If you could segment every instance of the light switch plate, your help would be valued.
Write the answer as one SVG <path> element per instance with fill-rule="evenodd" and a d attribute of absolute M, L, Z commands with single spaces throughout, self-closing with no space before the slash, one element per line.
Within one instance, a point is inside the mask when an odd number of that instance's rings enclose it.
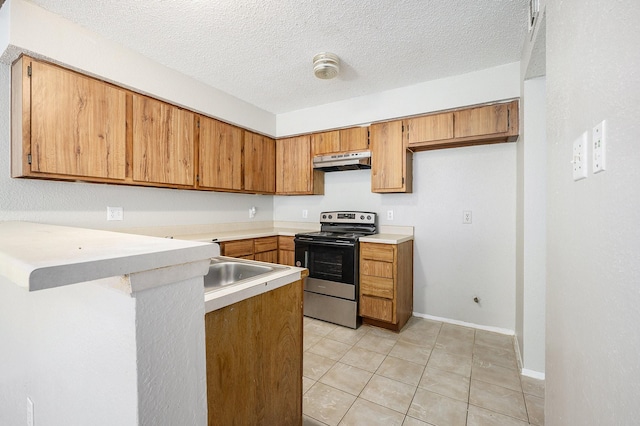
<path fill-rule="evenodd" d="M 572 158 L 573 177 L 574 181 L 576 181 L 587 178 L 587 153 L 588 133 L 585 131 L 582 135 L 573 142 L 573 160 Z"/>
<path fill-rule="evenodd" d="M 592 132 L 593 160 L 593 174 L 598 173 L 604 171 L 606 167 L 606 123 L 604 120 L 594 127 Z"/>

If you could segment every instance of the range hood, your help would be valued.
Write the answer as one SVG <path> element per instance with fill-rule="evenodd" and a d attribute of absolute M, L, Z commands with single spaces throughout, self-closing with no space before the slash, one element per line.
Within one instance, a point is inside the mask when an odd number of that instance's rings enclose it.
<path fill-rule="evenodd" d="M 319 156 L 315 156 L 313 160 L 313 165 L 314 169 L 328 172 L 348 170 L 367 169 L 371 168 L 371 151 L 364 151 L 362 152 L 357 152 Z"/>

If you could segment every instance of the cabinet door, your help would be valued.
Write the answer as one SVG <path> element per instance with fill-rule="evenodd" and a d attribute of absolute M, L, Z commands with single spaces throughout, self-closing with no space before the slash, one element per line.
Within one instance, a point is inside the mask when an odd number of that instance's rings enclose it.
<path fill-rule="evenodd" d="M 311 154 L 311 147 L 310 136 L 301 136 L 276 140 L 276 193 L 281 194 L 309 194 L 313 193 L 313 174 Z"/>
<path fill-rule="evenodd" d="M 342 152 L 364 151 L 369 148 L 369 127 L 356 127 L 354 128 L 344 129 L 340 130 L 340 148 Z"/>
<path fill-rule="evenodd" d="M 278 255 L 278 262 L 279 264 L 291 266 L 295 266 L 295 251 L 291 250 L 284 250 L 280 249 Z"/>
<path fill-rule="evenodd" d="M 371 151 L 372 157 L 372 167 L 371 180 L 372 192 L 411 192 L 411 153 L 407 151 L 403 137 L 403 132 L 402 121 L 393 121 L 391 122 L 378 123 L 371 125 L 370 130 Z"/>
<path fill-rule="evenodd" d="M 240 128 L 206 117 L 200 117 L 199 140 L 199 187 L 219 189 L 242 190 L 242 140 L 243 132 Z"/>
<path fill-rule="evenodd" d="M 278 250 L 270 250 L 272 251 L 267 251 L 259 253 L 254 254 L 254 260 L 259 261 L 271 263 L 278 263 Z"/>
<path fill-rule="evenodd" d="M 330 131 L 328 132 L 317 133 L 312 135 L 311 134 L 313 155 L 325 155 L 337 153 L 341 151 L 340 143 L 341 139 L 340 131 Z"/>
<path fill-rule="evenodd" d="M 31 92 L 31 154 L 32 158 L 31 171 L 75 176 L 105 178 L 124 180 L 126 173 L 126 95 L 124 91 L 102 82 L 53 65 L 32 61 Z"/>
<path fill-rule="evenodd" d="M 454 123 L 454 133 L 456 138 L 504 133 L 509 132 L 509 104 L 502 103 L 494 105 L 466 109 L 454 112 L 455 116 Z"/>
<path fill-rule="evenodd" d="M 404 121 L 406 138 L 408 144 L 422 142 L 426 142 L 453 138 L 454 134 L 453 117 L 453 113 L 444 113 L 442 114 L 437 114 L 420 117 L 411 118 Z"/>
<path fill-rule="evenodd" d="M 275 140 L 245 130 L 244 135 L 244 190 L 247 191 L 272 194 L 275 193 L 275 174 L 276 162 L 275 157 L 276 153 Z"/>
<path fill-rule="evenodd" d="M 205 314 L 207 400 L 209 425 L 263 425 L 300 426 L 302 422 L 302 378 L 303 326 L 302 308 L 303 298 L 302 281 L 298 281 L 209 313 Z"/>
<path fill-rule="evenodd" d="M 194 113 L 176 107 L 157 100 L 133 94 L 133 180 L 141 182 L 182 185 L 194 185 Z"/>

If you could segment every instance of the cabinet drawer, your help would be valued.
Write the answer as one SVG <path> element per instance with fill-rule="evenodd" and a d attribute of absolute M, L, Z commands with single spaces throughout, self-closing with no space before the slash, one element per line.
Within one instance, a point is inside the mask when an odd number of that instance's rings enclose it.
<path fill-rule="evenodd" d="M 388 322 L 393 322 L 393 302 L 390 300 L 362 295 L 360 298 L 360 316 L 367 317 Z"/>
<path fill-rule="evenodd" d="M 254 239 L 245 239 L 247 240 L 242 240 L 223 242 L 221 244 L 221 252 L 222 256 L 237 257 L 253 255 L 254 251 Z"/>
<path fill-rule="evenodd" d="M 393 279 L 364 275 L 361 275 L 360 282 L 361 287 L 360 288 L 361 294 L 382 297 L 390 299 L 394 299 L 394 284 Z"/>
<path fill-rule="evenodd" d="M 363 259 L 361 263 L 361 274 L 370 276 L 386 278 L 393 278 L 393 264 L 388 262 L 383 262 L 372 260 Z"/>
<path fill-rule="evenodd" d="M 394 262 L 396 247 L 393 245 L 386 244 L 368 243 L 361 243 L 360 248 L 360 255 L 362 259 L 368 259 L 386 262 Z"/>
<path fill-rule="evenodd" d="M 278 239 L 278 248 L 281 250 L 295 250 L 294 237 L 286 236 L 279 236 Z"/>
<path fill-rule="evenodd" d="M 267 251 L 278 250 L 278 243 L 277 236 L 272 237 L 268 237 L 260 238 L 254 240 L 254 253 L 259 253 Z"/>

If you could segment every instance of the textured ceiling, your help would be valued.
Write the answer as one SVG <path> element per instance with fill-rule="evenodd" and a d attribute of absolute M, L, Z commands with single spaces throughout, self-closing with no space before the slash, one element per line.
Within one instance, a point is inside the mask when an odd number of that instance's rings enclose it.
<path fill-rule="evenodd" d="M 384 0 L 364 1 L 342 0 L 91 0 L 29 0 L 34 3 L 165 65 L 273 113 L 281 113 L 518 61 L 527 28 L 527 0 Z M 319 80 L 313 76 L 312 57 L 323 50 L 335 53 L 342 59 L 341 74 L 335 80 Z"/>

